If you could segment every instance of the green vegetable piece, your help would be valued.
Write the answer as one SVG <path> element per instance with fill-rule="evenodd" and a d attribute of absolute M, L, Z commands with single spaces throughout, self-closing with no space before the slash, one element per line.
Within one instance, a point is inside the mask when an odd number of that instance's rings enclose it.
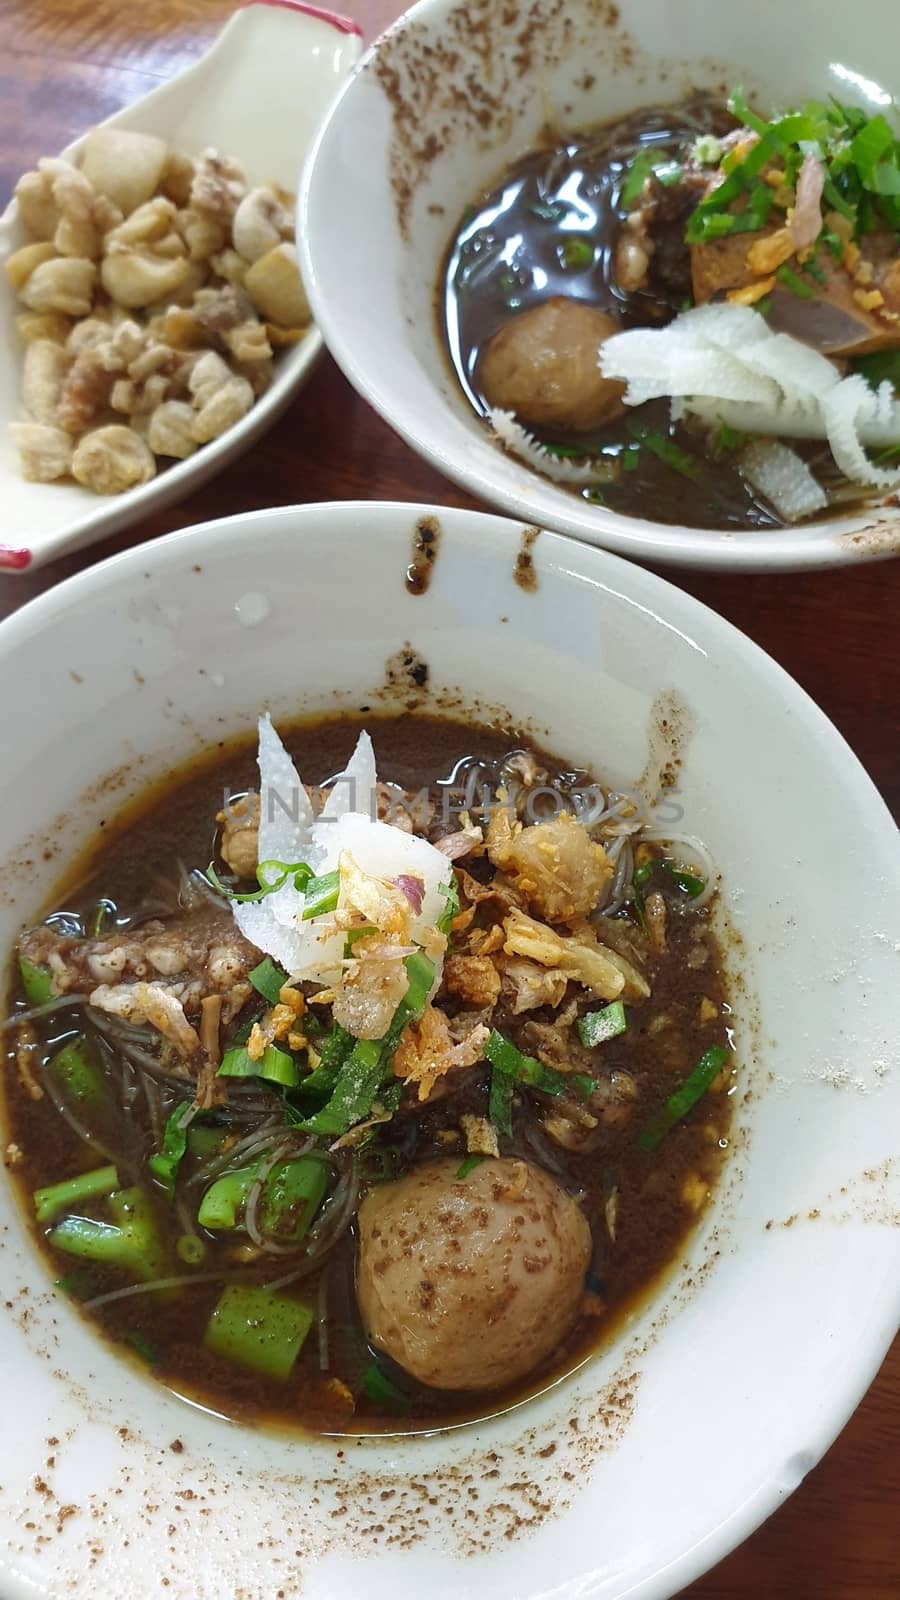
<path fill-rule="evenodd" d="M 851 363 L 853 370 L 861 374 L 873 389 L 877 389 L 883 381 L 889 382 L 900 391 L 900 350 L 895 349 L 877 352 L 855 358 Z"/>
<path fill-rule="evenodd" d="M 434 978 L 434 964 L 421 952 L 405 958 L 408 983 L 407 993 L 398 1006 L 387 1032 L 382 1040 L 357 1040 L 340 1066 L 330 1099 L 320 1110 L 300 1124 L 306 1131 L 329 1136 L 341 1135 L 369 1114 L 404 1028 L 422 1015 Z"/>
<path fill-rule="evenodd" d="M 238 903 L 258 902 L 279 889 L 292 877 L 297 890 L 303 890 L 313 877 L 312 869 L 305 863 L 287 863 L 276 861 L 266 861 L 258 864 L 256 876 L 261 887 L 256 891 L 243 893 L 232 890 L 222 883 L 215 869 L 214 863 L 210 863 L 205 875 L 213 887 L 225 897 Z"/>
<path fill-rule="evenodd" d="M 173 1109 L 166 1121 L 161 1148 L 149 1158 L 148 1164 L 151 1174 L 162 1185 L 170 1199 L 174 1196 L 179 1167 L 188 1147 L 188 1127 L 191 1117 L 196 1114 L 192 1101 L 183 1100 Z"/>
<path fill-rule="evenodd" d="M 466 1179 L 470 1173 L 484 1161 L 485 1157 L 483 1154 L 473 1153 L 465 1158 L 456 1172 L 455 1177 L 457 1181 Z"/>
<path fill-rule="evenodd" d="M 146 1281 L 162 1275 L 164 1256 L 150 1200 L 145 1191 L 135 1188 L 109 1194 L 108 1204 L 117 1225 L 78 1216 L 67 1216 L 48 1233 L 48 1243 L 67 1253 L 100 1264 L 121 1267 Z"/>
<path fill-rule="evenodd" d="M 577 1029 L 582 1044 L 589 1048 L 593 1048 L 626 1032 L 628 1027 L 624 1004 L 620 1001 L 615 1001 L 600 1009 L 588 1013 L 578 1018 Z"/>
<path fill-rule="evenodd" d="M 105 1098 L 105 1081 L 89 1043 L 83 1035 L 79 1035 L 61 1048 L 50 1061 L 50 1068 L 70 1096 L 86 1105 L 99 1105 Z"/>
<path fill-rule="evenodd" d="M 732 92 L 727 101 L 728 109 L 739 122 L 762 137 L 769 133 L 769 124 L 763 119 L 753 112 L 748 103 L 742 88 L 736 87 Z"/>
<path fill-rule="evenodd" d="M 688 479 L 695 480 L 699 475 L 699 464 L 693 456 L 676 444 L 674 440 L 658 431 L 642 424 L 632 423 L 628 427 L 632 435 L 639 443 L 643 444 L 666 465 Z"/>
<path fill-rule="evenodd" d="M 313 1309 L 305 1304 L 274 1293 L 263 1286 L 232 1284 L 225 1289 L 210 1319 L 204 1338 L 205 1347 L 214 1354 L 271 1378 L 284 1381 L 289 1377 L 314 1319 Z"/>
<path fill-rule="evenodd" d="M 211 1230 L 230 1229 L 237 1226 L 239 1213 L 243 1211 L 249 1192 L 259 1172 L 261 1157 L 253 1165 L 227 1173 L 217 1179 L 204 1193 L 198 1212 L 197 1219 L 200 1225 Z"/>
<path fill-rule="evenodd" d="M 289 982 L 289 975 L 266 955 L 264 960 L 249 973 L 249 980 L 253 987 L 273 1006 L 278 1003 L 282 987 Z"/>
<path fill-rule="evenodd" d="M 117 908 L 114 902 L 109 899 L 101 898 L 94 907 L 88 923 L 88 932 L 91 937 L 101 937 L 108 921 L 112 921 L 116 916 Z"/>
<path fill-rule="evenodd" d="M 197 1235 L 193 1234 L 180 1235 L 176 1243 L 176 1253 L 181 1261 L 190 1266 L 198 1266 L 206 1259 L 207 1249 L 205 1242 Z"/>
<path fill-rule="evenodd" d="M 492 1030 L 485 1046 L 485 1055 L 496 1070 L 525 1085 L 555 1096 L 563 1094 L 568 1086 L 566 1075 L 547 1067 L 535 1058 L 524 1056 L 512 1043 L 496 1030 Z"/>
<path fill-rule="evenodd" d="M 285 1161 L 273 1169 L 266 1181 L 263 1193 L 263 1226 L 265 1232 L 298 1241 L 304 1237 L 326 1194 L 329 1180 L 329 1166 L 325 1160 L 312 1156 Z M 293 1224 L 288 1230 L 284 1226 L 286 1222 Z"/>
<path fill-rule="evenodd" d="M 652 159 L 648 151 L 644 150 L 640 152 L 630 166 L 628 175 L 621 191 L 620 204 L 623 209 L 631 210 L 641 195 L 647 180 L 651 175 L 653 170 Z"/>
<path fill-rule="evenodd" d="M 151 1366 L 157 1366 L 161 1359 L 158 1351 L 155 1346 L 136 1330 L 131 1330 L 124 1335 L 124 1342 L 144 1361 Z"/>
<path fill-rule="evenodd" d="M 731 450 L 742 444 L 746 436 L 736 429 L 723 422 L 720 426 L 715 442 L 718 449 Z"/>
<path fill-rule="evenodd" d="M 807 299 L 813 297 L 815 289 L 797 273 L 786 264 L 778 268 L 775 275 L 778 281 L 792 293 L 799 298 Z"/>
<path fill-rule="evenodd" d="M 527 208 L 530 213 L 546 221 L 557 222 L 567 215 L 570 208 L 566 203 L 534 203 Z"/>
<path fill-rule="evenodd" d="M 679 889 L 693 899 L 699 897 L 703 892 L 706 886 L 706 881 L 673 861 L 665 860 L 659 864 L 668 874 Z"/>
<path fill-rule="evenodd" d="M 850 145 L 850 157 L 858 172 L 864 186 L 877 189 L 878 174 L 884 157 L 893 150 L 895 139 L 893 130 L 885 117 L 878 113 L 869 119 L 855 135 Z"/>
<path fill-rule="evenodd" d="M 681 180 L 683 169 L 682 164 L 675 160 L 669 160 L 654 166 L 654 175 L 658 182 L 665 187 L 675 186 Z"/>
<path fill-rule="evenodd" d="M 340 889 L 340 874 L 335 870 L 320 877 L 311 877 L 305 888 L 305 899 L 302 920 L 307 921 L 334 910 L 337 906 Z"/>
<path fill-rule="evenodd" d="M 510 1137 L 512 1133 L 512 1105 L 514 1093 L 514 1078 L 496 1068 L 492 1068 L 489 1095 L 489 1118 L 498 1136 Z"/>
<path fill-rule="evenodd" d="M 857 219 L 857 208 L 845 198 L 832 179 L 826 178 L 823 193 L 824 199 L 829 209 L 836 211 L 847 220 L 855 224 Z"/>
<path fill-rule="evenodd" d="M 459 914 L 460 906 L 460 898 L 458 882 L 455 872 L 451 871 L 449 881 L 438 884 L 438 891 L 445 900 L 445 906 L 438 919 L 437 924 L 438 929 L 449 939 L 453 920 Z"/>
<path fill-rule="evenodd" d="M 651 859 L 644 862 L 635 869 L 632 881 L 635 887 L 643 887 L 649 880 L 652 874 L 655 864 L 655 860 Z"/>
<path fill-rule="evenodd" d="M 589 1100 L 591 1096 L 595 1091 L 597 1087 L 597 1081 L 588 1075 L 580 1074 L 571 1074 L 571 1081 L 578 1089 L 585 1101 Z"/>
<path fill-rule="evenodd" d="M 577 235 L 569 234 L 562 242 L 559 247 L 559 253 L 561 264 L 568 270 L 582 270 L 591 266 L 594 262 L 595 252 L 593 244 L 588 240 Z"/>
<path fill-rule="evenodd" d="M 386 1056 L 384 1040 L 357 1040 L 342 1066 L 330 1099 L 322 1108 L 300 1124 L 306 1131 L 322 1135 L 335 1136 L 345 1133 L 354 1124 L 364 1119 L 371 1110 L 384 1075 Z"/>
<path fill-rule="evenodd" d="M 715 1046 L 705 1053 L 698 1064 L 680 1087 L 669 1099 L 640 1135 L 639 1142 L 642 1149 L 649 1152 L 655 1150 L 667 1132 L 683 1118 L 703 1096 L 728 1060 L 729 1052 L 725 1047 Z"/>
<path fill-rule="evenodd" d="M 227 1129 L 219 1127 L 191 1124 L 187 1132 L 187 1142 L 188 1152 L 199 1159 L 209 1159 L 220 1152 L 228 1135 Z"/>
<path fill-rule="evenodd" d="M 108 1195 L 118 1187 L 118 1174 L 115 1166 L 109 1165 L 34 1191 L 34 1199 L 36 1219 L 39 1224 L 50 1222 L 63 1210 L 76 1206 L 87 1200 Z"/>
<path fill-rule="evenodd" d="M 640 446 L 636 444 L 625 446 L 621 453 L 620 460 L 623 471 L 630 472 L 637 470 L 640 462 Z"/>
<path fill-rule="evenodd" d="M 297 1092 L 303 1103 L 311 1100 L 315 1103 L 324 1104 L 334 1090 L 340 1071 L 355 1043 L 351 1034 L 337 1024 L 333 1024 L 323 1042 L 319 1057 L 319 1064 L 312 1073 L 301 1079 Z M 293 1105 L 286 1103 L 284 1111 L 289 1122 L 300 1122 L 304 1116 Z"/>
<path fill-rule="evenodd" d="M 76 1265 L 71 1272 L 55 1280 L 55 1287 L 80 1300 L 87 1300 L 93 1298 L 99 1291 L 97 1280 L 93 1274 L 85 1267 Z"/>
<path fill-rule="evenodd" d="M 52 997 L 52 979 L 49 967 L 35 964 L 23 956 L 19 956 L 19 967 L 23 989 L 29 1004 L 35 1006 L 47 1003 Z"/>
<path fill-rule="evenodd" d="M 129 1240 L 138 1259 L 137 1269 L 140 1276 L 149 1280 L 165 1274 L 166 1253 L 159 1231 L 153 1202 L 149 1192 L 136 1186 L 116 1191 L 110 1195 L 107 1203 L 115 1221 Z"/>
<path fill-rule="evenodd" d="M 257 1077 L 291 1088 L 296 1087 L 300 1080 L 299 1068 L 293 1056 L 269 1044 L 261 1058 L 253 1060 L 244 1046 L 233 1047 L 226 1052 L 218 1071 L 219 1076 L 240 1078 Z"/>
<path fill-rule="evenodd" d="M 395 1414 L 402 1414 L 410 1411 L 412 1401 L 389 1379 L 385 1376 L 376 1363 L 372 1361 L 367 1367 L 363 1376 L 363 1389 L 367 1398 L 382 1409 Z"/>

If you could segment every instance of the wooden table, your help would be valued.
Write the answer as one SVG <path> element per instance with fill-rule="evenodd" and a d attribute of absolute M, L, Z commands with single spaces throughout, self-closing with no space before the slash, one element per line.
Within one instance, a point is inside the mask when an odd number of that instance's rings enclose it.
<path fill-rule="evenodd" d="M 232 7 L 227 0 L 144 0 L 136 7 L 114 0 L 5 0 L 0 14 L 0 181 L 4 201 L 17 175 L 41 155 L 56 151 L 78 132 L 182 68 L 209 42 Z M 900 1595 L 900 1341 L 863 1404 L 829 1454 L 782 1510 L 726 1562 L 687 1592 L 697 1600 L 897 1600 Z M 900 684 L 900 561 L 821 574 L 756 577 L 664 573 L 748 633 L 798 679 L 841 729 L 895 811 L 900 815 L 900 747 L 896 714 Z M 358 497 L 477 504 L 417 459 L 353 392 L 328 358 L 291 408 L 253 453 L 253 466 L 239 462 L 189 500 L 120 536 L 23 578 L 0 577 L 0 618 L 67 575 L 119 549 L 184 525 L 256 507 L 262 499 L 273 504 Z M 400 11 L 396 0 L 345 0 L 370 38 Z"/>

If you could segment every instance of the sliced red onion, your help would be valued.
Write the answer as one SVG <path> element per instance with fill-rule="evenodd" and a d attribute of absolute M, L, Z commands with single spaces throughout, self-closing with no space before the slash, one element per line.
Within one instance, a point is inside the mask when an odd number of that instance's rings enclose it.
<path fill-rule="evenodd" d="M 824 167 L 812 153 L 808 152 L 805 156 L 799 174 L 796 190 L 796 199 L 789 226 L 792 241 L 796 250 L 804 250 L 814 243 L 822 229 L 821 203 L 825 180 Z"/>
<path fill-rule="evenodd" d="M 424 880 L 416 875 L 402 874 L 394 878 L 387 880 L 402 891 L 417 917 L 421 912 L 425 890 Z"/>

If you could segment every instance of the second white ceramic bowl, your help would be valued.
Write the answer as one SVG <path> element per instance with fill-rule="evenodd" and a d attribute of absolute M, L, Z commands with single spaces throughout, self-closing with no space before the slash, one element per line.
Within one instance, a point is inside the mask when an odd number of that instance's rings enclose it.
<path fill-rule="evenodd" d="M 326 342 L 351 381 L 408 443 L 447 476 L 507 512 L 640 559 L 699 567 L 756 571 L 828 567 L 900 552 L 900 514 L 892 504 L 794 528 L 720 533 L 646 521 L 585 504 L 501 451 L 465 402 L 443 351 L 434 305 L 439 266 L 464 209 L 537 143 L 548 125 L 574 131 L 645 106 L 679 99 L 692 87 L 718 90 L 741 83 L 765 105 L 793 104 L 830 94 L 880 110 L 900 91 L 900 37 L 891 0 L 859 0 L 855 6 L 822 6 L 818 0 L 763 0 L 744 6 L 713 0 L 580 0 L 469 4 L 467 0 L 422 0 L 366 54 L 335 104 L 307 162 L 298 211 L 308 289 Z"/>

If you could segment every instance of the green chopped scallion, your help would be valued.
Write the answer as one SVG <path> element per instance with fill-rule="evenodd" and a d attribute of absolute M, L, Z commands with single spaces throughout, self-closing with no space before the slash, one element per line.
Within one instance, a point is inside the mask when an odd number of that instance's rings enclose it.
<path fill-rule="evenodd" d="M 170 1199 L 174 1197 L 178 1171 L 188 1148 L 188 1127 L 196 1112 L 193 1102 L 185 1100 L 176 1105 L 166 1121 L 160 1150 L 149 1157 L 148 1166 L 151 1173 L 163 1187 Z"/>
<path fill-rule="evenodd" d="M 629 424 L 629 432 L 641 444 L 645 445 L 665 465 L 690 480 L 696 480 L 699 475 L 699 464 L 691 454 L 683 449 L 669 436 L 645 425 L 633 422 Z"/>
<path fill-rule="evenodd" d="M 492 1068 L 489 1095 L 489 1119 L 498 1136 L 510 1137 L 512 1133 L 512 1107 L 514 1092 L 514 1079 L 496 1068 Z"/>
<path fill-rule="evenodd" d="M 589 267 L 593 264 L 595 253 L 594 245 L 588 240 L 577 235 L 569 234 L 561 243 L 559 247 L 559 254 L 561 263 L 567 270 L 582 270 Z"/>
<path fill-rule="evenodd" d="M 460 911 L 460 898 L 458 881 L 455 872 L 451 871 L 450 878 L 445 882 L 437 884 L 438 892 L 445 900 L 445 906 L 437 921 L 438 930 L 449 939 L 453 921 Z"/>
<path fill-rule="evenodd" d="M 133 1330 L 124 1334 L 124 1342 L 144 1361 L 151 1366 L 157 1366 L 160 1361 L 160 1355 L 155 1346 L 138 1331 Z"/>
<path fill-rule="evenodd" d="M 300 1081 L 299 1068 L 293 1056 L 273 1045 L 268 1045 L 260 1059 L 252 1059 L 246 1046 L 236 1046 L 225 1052 L 217 1076 L 240 1078 L 257 1077 L 290 1088 L 295 1088 Z"/>
<path fill-rule="evenodd" d="M 582 1043 L 586 1048 L 593 1048 L 626 1032 L 628 1027 L 624 1004 L 620 1001 L 615 1001 L 600 1009 L 586 1013 L 578 1019 L 577 1030 Z"/>
<path fill-rule="evenodd" d="M 504 1036 L 496 1030 L 492 1030 L 484 1048 L 485 1055 L 495 1069 L 517 1082 L 554 1096 L 562 1095 L 569 1086 L 566 1075 L 547 1067 L 536 1058 L 525 1056 Z"/>
<path fill-rule="evenodd" d="M 699 897 L 707 886 L 705 880 L 676 863 L 669 860 L 663 860 L 659 864 L 669 875 L 680 890 L 693 899 Z"/>
<path fill-rule="evenodd" d="M 631 164 L 619 198 L 622 209 L 631 210 L 641 195 L 647 180 L 652 174 L 653 168 L 652 158 L 648 151 L 642 150 Z"/>
<path fill-rule="evenodd" d="M 785 263 L 778 268 L 775 275 L 778 281 L 793 294 L 799 298 L 807 299 L 814 297 L 815 289 L 808 283 L 795 271 Z"/>
<path fill-rule="evenodd" d="M 262 962 L 249 973 L 249 981 L 256 991 L 273 1006 L 278 1003 L 281 990 L 289 981 L 289 975 L 267 955 Z"/>
<path fill-rule="evenodd" d="M 728 1060 L 729 1051 L 721 1046 L 715 1046 L 705 1053 L 698 1064 L 680 1087 L 668 1100 L 639 1136 L 639 1143 L 642 1149 L 648 1152 L 654 1151 L 662 1139 L 678 1122 L 682 1120 L 707 1091 Z"/>
<path fill-rule="evenodd" d="M 411 1409 L 411 1400 L 389 1379 L 385 1376 L 374 1361 L 367 1366 L 363 1375 L 363 1389 L 366 1396 L 372 1403 L 394 1414 L 404 1414 Z"/>
<path fill-rule="evenodd" d="M 301 920 L 307 921 L 332 911 L 337 907 L 340 890 L 340 873 L 335 870 L 320 877 L 310 877 L 304 889 L 304 906 Z"/>
<path fill-rule="evenodd" d="M 486 1158 L 483 1154 L 473 1153 L 465 1157 L 455 1175 L 457 1181 L 463 1180 L 468 1177 L 470 1173 L 482 1163 Z"/>
<path fill-rule="evenodd" d="M 383 1080 L 389 1073 L 390 1060 L 408 1023 L 419 1019 L 424 1011 L 434 978 L 434 963 L 419 950 L 404 961 L 408 979 L 407 993 L 397 1008 L 386 1033 L 381 1040 L 356 1040 L 340 1064 L 330 1098 L 314 1115 L 299 1123 L 308 1132 L 333 1136 L 341 1135 L 370 1113 Z"/>

